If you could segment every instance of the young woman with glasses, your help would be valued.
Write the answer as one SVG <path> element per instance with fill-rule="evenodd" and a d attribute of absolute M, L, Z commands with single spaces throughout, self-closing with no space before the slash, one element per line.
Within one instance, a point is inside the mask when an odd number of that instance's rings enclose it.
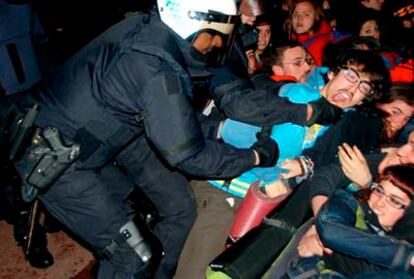
<path fill-rule="evenodd" d="M 320 245 L 312 248 L 299 246 L 298 250 L 300 255 L 299 264 L 292 267 L 288 273 L 292 275 L 315 269 L 317 273 L 331 273 L 334 278 L 346 278 L 357 275 L 361 278 L 374 278 L 371 276 L 383 276 L 378 278 L 409 278 L 414 255 L 414 246 L 408 242 L 397 239 L 391 235 L 392 228 L 406 213 L 407 208 L 411 207 L 414 194 L 414 164 L 388 166 L 369 189 L 355 196 L 350 192 L 343 190 L 337 190 L 320 211 L 315 222 Z"/>

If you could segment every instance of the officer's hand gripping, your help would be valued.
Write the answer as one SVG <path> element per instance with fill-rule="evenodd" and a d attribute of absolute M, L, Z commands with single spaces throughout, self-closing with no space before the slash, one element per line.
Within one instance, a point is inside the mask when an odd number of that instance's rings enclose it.
<path fill-rule="evenodd" d="M 260 161 L 258 166 L 263 167 L 270 167 L 275 165 L 278 159 L 279 155 L 279 149 L 278 145 L 271 137 L 267 135 L 263 135 L 262 133 L 258 133 L 257 136 L 257 141 L 253 144 L 251 148 L 257 152 L 259 156 Z"/>
<path fill-rule="evenodd" d="M 330 103 L 326 100 L 327 99 L 323 97 L 308 104 L 312 106 L 312 115 L 310 119 L 307 123 L 306 126 L 311 126 L 316 123 L 323 125 L 328 125 L 336 123 L 340 118 L 343 112 L 344 111 L 340 108 Z"/>

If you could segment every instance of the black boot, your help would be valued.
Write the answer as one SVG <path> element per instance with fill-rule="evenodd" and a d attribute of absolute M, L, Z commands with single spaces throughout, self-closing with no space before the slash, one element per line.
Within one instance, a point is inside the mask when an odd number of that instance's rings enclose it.
<path fill-rule="evenodd" d="M 18 243 L 18 245 L 22 247 L 26 255 L 26 258 L 33 267 L 40 268 L 46 268 L 51 266 L 54 262 L 52 254 L 48 251 L 47 246 L 47 241 L 46 232 L 36 218 L 32 233 L 32 235 L 29 243 L 29 216 L 30 212 L 27 210 L 21 210 L 17 217 L 15 221 L 14 228 L 14 235 L 15 239 Z M 29 251 L 26 251 L 28 244 L 30 244 Z"/>
<path fill-rule="evenodd" d="M 48 233 L 56 233 L 62 230 L 63 228 L 63 226 L 56 218 L 46 211 L 43 213 L 45 214 L 43 223 L 43 227 L 47 234 Z"/>
<path fill-rule="evenodd" d="M 54 262 L 52 254 L 48 251 L 47 247 L 47 243 L 46 232 L 40 224 L 36 224 L 36 228 L 35 228 L 32 236 L 30 245 L 29 252 L 26 256 L 26 258 L 30 263 L 33 267 L 40 268 L 47 268 L 53 265 Z"/>

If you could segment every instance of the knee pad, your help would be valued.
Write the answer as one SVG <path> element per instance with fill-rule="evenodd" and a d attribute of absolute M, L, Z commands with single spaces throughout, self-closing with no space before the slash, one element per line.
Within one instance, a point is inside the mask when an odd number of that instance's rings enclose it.
<path fill-rule="evenodd" d="M 140 258 L 143 262 L 147 262 L 151 259 L 152 255 L 151 249 L 150 245 L 146 242 L 139 230 L 133 221 L 131 220 L 122 226 L 119 231 L 124 238 L 127 243 L 135 252 Z"/>
<path fill-rule="evenodd" d="M 129 247 L 133 249 L 133 250 L 144 263 L 148 262 L 152 257 L 152 252 L 151 247 L 147 241 L 146 241 L 137 227 L 134 222 L 135 221 L 130 220 L 122 226 L 119 230 L 119 234 L 116 239 L 112 239 L 111 243 L 106 246 L 100 251 L 97 252 L 99 256 L 105 258 L 109 258 L 113 256 L 117 250 L 125 241 Z"/>

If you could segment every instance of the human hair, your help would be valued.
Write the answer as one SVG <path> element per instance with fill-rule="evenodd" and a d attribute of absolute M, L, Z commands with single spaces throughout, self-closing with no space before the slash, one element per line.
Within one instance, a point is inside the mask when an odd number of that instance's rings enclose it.
<path fill-rule="evenodd" d="M 414 176 L 412 175 L 414 172 L 414 164 L 400 164 L 402 165 L 397 165 L 386 167 L 383 172 L 376 177 L 375 182 L 378 183 L 384 180 L 390 181 L 394 186 L 398 188 L 409 196 L 411 200 L 414 198 Z M 364 203 L 368 201 L 371 191 L 369 188 L 356 192 L 355 197 L 359 202 Z"/>
<path fill-rule="evenodd" d="M 379 12 L 372 9 L 361 9 L 357 14 L 355 19 L 353 22 L 353 26 L 352 30 L 351 30 L 354 35 L 355 36 L 359 36 L 359 34 L 364 24 L 365 23 L 370 20 L 374 20 L 377 23 L 381 31 L 382 23 L 380 17 Z"/>
<path fill-rule="evenodd" d="M 383 94 L 389 91 L 391 84 L 390 74 L 382 58 L 377 54 L 371 51 L 367 50 L 357 50 L 353 49 L 344 52 L 338 56 L 339 64 L 338 62 L 339 67 L 335 71 L 337 72 L 344 67 L 354 66 L 357 70 L 368 75 L 370 79 L 370 82 L 373 86 L 374 94 L 370 98 L 370 100 L 378 100 L 382 98 Z"/>
<path fill-rule="evenodd" d="M 413 232 L 414 222 L 414 207 L 412 201 L 411 204 L 405 211 L 404 215 L 394 226 L 392 230 L 392 235 L 397 238 L 405 240 L 411 243 L 414 243 L 414 236 Z M 397 176 L 399 180 L 402 180 L 402 184 L 406 185 L 411 187 L 408 188 L 411 190 L 413 189 L 413 181 L 414 177 L 412 174 L 414 169 L 412 163 L 409 167 L 404 170 L 397 172 L 403 172 L 403 175 L 398 174 Z M 411 197 L 413 195 L 408 195 Z"/>
<path fill-rule="evenodd" d="M 301 3 L 306 2 L 310 3 L 313 6 L 315 14 L 314 15 L 314 22 L 311 28 L 312 33 L 314 33 L 318 31 L 320 27 L 322 22 L 325 18 L 322 7 L 321 6 L 318 1 L 314 0 L 294 0 L 293 2 L 292 9 L 290 15 L 290 29 L 294 29 L 292 27 L 291 19 L 297 4 Z"/>
<path fill-rule="evenodd" d="M 298 41 L 290 40 L 282 40 L 284 41 L 279 41 L 275 43 L 271 50 L 269 62 L 270 66 L 276 65 L 281 66 L 282 64 L 283 56 L 286 50 L 291 49 L 297 47 L 303 47 Z"/>
<path fill-rule="evenodd" d="M 414 194 L 414 164 L 402 164 L 400 165 L 396 165 L 387 167 L 379 176 L 377 180 L 379 182 L 383 180 L 387 180 L 391 182 L 394 186 L 398 188 L 409 196 L 412 201 Z"/>
<path fill-rule="evenodd" d="M 393 101 L 400 100 L 404 102 L 410 106 L 414 107 L 414 83 L 395 82 L 392 86 L 388 92 L 384 94 L 383 95 L 378 101 L 378 103 L 385 104 L 392 103 Z"/>

